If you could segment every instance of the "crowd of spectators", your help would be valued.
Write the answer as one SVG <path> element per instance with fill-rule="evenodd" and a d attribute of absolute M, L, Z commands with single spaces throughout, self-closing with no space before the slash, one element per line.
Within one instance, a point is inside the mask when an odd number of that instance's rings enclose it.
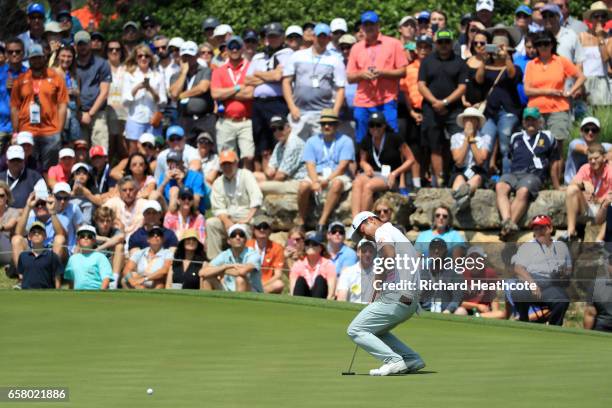
<path fill-rule="evenodd" d="M 261 29 L 247 28 L 241 33 L 213 17 L 204 18 L 200 38 L 168 38 L 153 15 L 123 23 L 121 37 L 110 37 L 99 29 L 103 16 L 99 1 L 89 0 L 83 8 L 72 10 L 70 1 L 53 0 L 48 11 L 39 2 L 27 5 L 27 31 L 0 42 L 0 261 L 21 288 L 58 288 L 66 284 L 77 289 L 183 288 L 280 293 L 352 301 L 362 301 L 360 276 L 371 274 L 374 250 L 366 241 L 347 245 L 347 230 L 332 214 L 349 193 L 352 215 L 371 209 L 383 222 L 390 222 L 394 208 L 380 193 L 392 190 L 406 196 L 423 187 L 451 187 L 454 205 L 435 208 L 431 229 L 420 233 L 415 243 L 419 253 L 436 257 L 481 255 L 482 247 L 469 247 L 453 225 L 453 217 L 469 208 L 472 195 L 480 188 L 495 189 L 501 222 L 500 239 L 513 240 L 530 201 L 546 186 L 567 192 L 568 228 L 565 241 L 581 240 L 586 220 L 602 225 L 598 239 L 612 241 L 612 171 L 608 162 L 611 144 L 601 142 L 603 128 L 599 117 L 611 105 L 612 3 L 597 1 L 579 17 L 569 15 L 568 0 L 517 2 L 513 25 L 498 24 L 493 0 L 476 0 L 474 13 L 462 16 L 460 27 L 449 27 L 446 11 L 411 11 L 398 22 L 396 37 L 382 34 L 379 14 L 367 10 L 354 25 L 341 18 L 286 27 L 272 21 Z M 488 294 L 447 293 L 423 307 L 435 311 L 503 318 L 498 302 Z M 264 194 L 296 194 L 299 209 L 285 246 L 270 239 L 273 221 L 262 209 Z M 532 222 L 539 247 L 565 245 L 551 238 L 551 218 Z M 427 270 L 433 279 L 467 279 L 495 274 L 488 267 L 459 276 L 448 270 Z M 589 308 L 591 326 L 612 328 L 609 306 L 594 305 Z M 515 263 L 523 280 L 533 280 L 526 256 L 519 250 Z M 550 305 L 550 323 L 561 324 L 567 303 Z M 570 141 L 570 130 L 577 124 L 581 137 Z M 316 206 L 318 218 L 309 224 Z M 559 263 L 571 268 L 571 259 Z"/>

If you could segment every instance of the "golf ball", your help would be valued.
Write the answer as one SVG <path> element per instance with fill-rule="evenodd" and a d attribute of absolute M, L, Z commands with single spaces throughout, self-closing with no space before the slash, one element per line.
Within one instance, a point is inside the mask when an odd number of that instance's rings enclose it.
<path fill-rule="evenodd" d="M 150 395 L 152 395 L 154 391 L 153 390 L 152 388 L 148 388 L 147 390 L 147 394 Z"/>

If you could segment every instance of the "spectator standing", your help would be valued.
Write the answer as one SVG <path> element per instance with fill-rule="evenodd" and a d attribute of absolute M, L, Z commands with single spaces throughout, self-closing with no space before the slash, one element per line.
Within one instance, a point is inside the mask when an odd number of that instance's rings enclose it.
<path fill-rule="evenodd" d="M 34 187 L 42 177 L 39 173 L 25 166 L 25 155 L 23 147 L 17 145 L 9 147 L 6 152 L 7 164 L 7 170 L 0 173 L 0 180 L 6 182 L 12 195 L 13 199 L 9 206 L 14 208 L 21 209 L 25 207 L 27 202 L 28 197 L 33 190 L 34 192 Z"/>
<path fill-rule="evenodd" d="M 170 82 L 173 75 L 180 73 L 180 64 L 176 63 L 172 57 L 170 50 L 170 41 L 165 35 L 156 35 L 152 42 L 152 49 L 158 60 L 158 71 L 163 75 L 167 99 L 167 102 L 161 106 L 165 121 L 172 125 L 177 124 L 178 120 L 177 103 L 169 98 L 170 92 Z"/>
<path fill-rule="evenodd" d="M 145 43 L 152 48 L 154 48 L 154 40 L 158 35 L 161 27 L 158 21 L 151 15 L 146 15 L 141 18 L 140 23 L 141 28 L 142 26 L 143 39 Z M 151 50 L 154 51 L 154 49 Z"/>
<path fill-rule="evenodd" d="M 153 225 L 146 233 L 146 245 L 143 247 L 134 251 L 130 250 L 130 258 L 126 264 L 123 273 L 123 282 L 128 288 L 137 289 L 153 288 L 160 289 L 166 287 L 167 275 L 171 267 L 173 256 L 173 250 L 164 248 L 164 229 L 158 225 Z M 174 240 L 176 243 L 176 236 Z"/>
<path fill-rule="evenodd" d="M 264 215 L 258 215 L 253 220 L 253 234 L 254 238 L 248 240 L 246 244 L 247 248 L 252 248 L 259 254 L 261 261 L 261 277 L 263 285 L 263 292 L 281 294 L 285 287 L 283 280 L 283 268 L 285 263 L 284 250 L 282 246 L 274 241 L 270 240 L 272 219 Z"/>
<path fill-rule="evenodd" d="M 246 169 L 238 169 L 238 155 L 232 149 L 220 152 L 219 159 L 221 169 L 223 174 L 213 182 L 211 197 L 212 210 L 214 217 L 207 220 L 207 254 L 210 260 L 217 256 L 221 251 L 226 231 L 235 224 L 250 224 L 263 202 L 263 197 L 253 173 Z"/>
<path fill-rule="evenodd" d="M 367 129 L 370 113 L 379 112 L 383 114 L 389 127 L 398 133 L 397 110 L 397 101 L 399 85 L 399 80 L 404 77 L 406 67 L 408 63 L 401 42 L 394 38 L 380 34 L 379 17 L 374 11 L 367 11 L 361 15 L 362 28 L 365 34 L 365 39 L 354 45 L 351 51 L 347 67 L 347 78 L 350 83 L 359 83 L 354 101 L 354 116 L 356 124 L 356 140 L 359 144 L 367 134 Z"/>
<path fill-rule="evenodd" d="M 344 102 L 344 91 L 346 76 L 344 65 L 339 54 L 328 50 L 327 47 L 331 38 L 331 28 L 326 24 L 320 23 L 314 28 L 315 40 L 311 47 L 293 53 L 283 70 L 283 95 L 290 112 L 288 119 L 291 126 L 296 135 L 305 140 L 321 131 L 320 122 L 321 110 L 331 108 L 337 115 Z"/>
<path fill-rule="evenodd" d="M 591 106 L 607 106 L 612 105 L 612 83 L 608 74 L 609 61 L 612 54 L 612 43 L 608 39 L 608 35 L 605 29 L 610 17 L 610 12 L 604 2 L 599 1 L 592 4 L 589 10 L 584 13 L 584 18 L 591 23 L 591 28 L 587 31 L 579 33 L 579 40 L 584 53 L 584 59 L 582 62 L 581 67 L 586 77 L 585 87 L 587 103 Z"/>
<path fill-rule="evenodd" d="M 376 248 L 374 243 L 365 239 L 361 239 L 357 246 L 357 250 L 358 262 L 343 269 L 340 273 L 336 289 L 336 300 L 354 303 L 362 303 L 367 304 L 372 297 L 374 276 L 373 267 L 373 262 L 376 255 Z"/>
<path fill-rule="evenodd" d="M 111 70 L 108 62 L 92 53 L 90 34 L 85 31 L 80 31 L 74 36 L 77 52 L 77 74 L 80 88 L 80 108 L 81 136 L 93 145 L 99 145 L 108 150 L 109 144 L 109 133 L 105 113 L 106 103 L 112 78 Z"/>
<path fill-rule="evenodd" d="M 599 143 L 601 132 L 601 123 L 596 117 L 588 116 L 581 121 L 580 128 L 580 137 L 571 141 L 568 148 L 567 159 L 565 165 L 564 180 L 568 186 L 579 170 L 583 165 L 588 163 L 587 153 L 589 146 Z M 610 161 L 610 152 L 612 152 L 612 144 L 604 142 L 600 144 L 604 147 L 608 161 Z"/>
<path fill-rule="evenodd" d="M 559 150 L 556 146 L 556 142 L 550 131 L 541 130 L 542 116 L 537 108 L 531 107 L 525 109 L 523 113 L 523 130 L 512 135 L 510 142 L 510 150 L 511 164 L 510 173 L 504 174 L 496 185 L 497 206 L 502 220 L 501 238 L 506 239 L 509 234 L 519 230 L 517 224 L 527 209 L 528 201 L 536 198 L 541 186 L 545 179 L 548 171 L 552 171 L 549 164 L 559 157 Z M 515 196 L 511 204 L 509 197 L 511 192 L 515 192 Z"/>
<path fill-rule="evenodd" d="M 139 45 L 141 42 L 142 33 L 138 24 L 134 21 L 128 21 L 123 25 L 122 30 L 122 34 L 121 39 L 125 50 L 127 55 L 131 54 L 137 45 Z"/>
<path fill-rule="evenodd" d="M 303 296 L 317 298 L 330 299 L 334 299 L 337 276 L 333 262 L 327 256 L 324 246 L 317 233 L 312 232 L 305 237 L 305 250 L 306 256 L 301 260 L 295 262 L 290 271 L 290 293 L 294 296 Z"/>
<path fill-rule="evenodd" d="M 80 8 L 73 11 L 72 16 L 76 17 L 79 21 L 84 29 L 88 31 L 93 31 L 98 29 L 100 24 L 104 18 L 104 15 L 102 11 L 102 0 L 87 0 L 86 5 Z"/>
<path fill-rule="evenodd" d="M 17 271 L 21 285 L 21 289 L 59 289 L 61 285 L 61 278 L 63 271 L 63 266 L 59 256 L 55 252 L 44 245 L 46 234 L 45 225 L 40 222 L 35 222 L 29 227 L 28 235 L 29 249 L 22 252 L 19 256 L 17 267 Z"/>
<path fill-rule="evenodd" d="M 303 30 L 301 26 L 295 25 L 290 25 L 285 31 L 285 36 L 287 47 L 293 51 L 297 51 L 301 49 L 303 42 Z"/>
<path fill-rule="evenodd" d="M 27 8 L 27 15 L 28 31 L 21 33 L 18 37 L 23 43 L 26 54 L 29 55 L 31 47 L 35 44 L 42 44 L 44 32 L 45 13 L 45 9 L 43 5 L 39 3 L 30 3 Z"/>
<path fill-rule="evenodd" d="M 357 262 L 357 255 L 355 251 L 344 243 L 346 236 L 346 230 L 343 224 L 339 221 L 335 221 L 329 225 L 327 232 L 327 245 L 326 249 L 330 260 L 333 262 L 337 275 L 345 268 Z"/>
<path fill-rule="evenodd" d="M 252 116 L 252 108 L 253 86 L 246 85 L 245 81 L 250 63 L 243 58 L 242 53 L 244 43 L 241 37 L 233 36 L 228 42 L 227 47 L 229 51 L 229 61 L 213 72 L 211 83 L 211 93 L 214 99 L 222 102 L 224 106 L 223 117 L 218 119 L 216 128 L 217 144 L 218 151 L 229 150 L 238 151 L 244 166 L 249 169 L 253 170 L 253 160 L 255 153 L 255 148 L 253 139 Z"/>
<path fill-rule="evenodd" d="M 443 153 L 448 149 L 446 133 L 453 134 L 460 131 L 455 120 L 461 111 L 460 100 L 465 91 L 468 78 L 467 65 L 452 51 L 452 43 L 453 37 L 451 31 L 441 30 L 436 33 L 436 48 L 434 52 L 422 61 L 419 71 L 418 84 L 419 91 L 423 96 L 423 121 L 421 125 L 422 144 L 431 150 L 431 162 L 434 185 L 440 187 L 444 185 Z"/>
<path fill-rule="evenodd" d="M 37 160 L 42 162 L 45 172 L 51 166 L 57 163 L 57 154 L 61 146 L 61 132 L 64 128 L 68 99 L 68 94 L 64 80 L 53 70 L 46 67 L 46 62 L 42 48 L 36 44 L 31 47 L 29 54 L 30 70 L 14 81 L 11 97 L 11 118 L 14 131 L 29 131 L 34 135 L 35 149 Z"/>
<path fill-rule="evenodd" d="M 478 20 L 482 22 L 486 28 L 493 27 L 494 0 L 477 0 L 476 5 L 476 16 Z"/>
<path fill-rule="evenodd" d="M 106 111 L 108 129 L 110 138 L 109 143 L 110 147 L 121 158 L 125 158 L 127 151 L 126 141 L 124 137 L 124 133 L 127 116 L 127 110 L 123 102 L 122 96 L 124 80 L 126 76 L 126 71 L 124 63 L 124 48 L 120 41 L 116 40 L 111 40 L 107 43 L 106 50 L 106 55 L 111 71 L 111 75 L 112 79 L 109 88 Z"/>
<path fill-rule="evenodd" d="M 319 201 L 325 192 L 325 202 L 316 229 L 321 241 L 325 230 L 325 227 L 333 211 L 341 200 L 343 193 L 351 190 L 351 181 L 349 165 L 355 161 L 355 154 L 354 143 L 349 137 L 338 132 L 339 117 L 333 109 L 325 109 L 321 111 L 320 120 L 322 133 L 308 139 L 305 145 L 303 159 L 306 164 L 307 176 L 300 184 L 298 192 L 298 216 L 294 222 L 298 225 L 303 225 L 309 212 L 311 195 L 315 194 L 315 200 Z"/>
<path fill-rule="evenodd" d="M 519 30 L 521 35 L 521 40 L 516 46 L 515 51 L 515 55 L 525 56 L 525 37 L 530 31 L 532 27 L 532 11 L 530 7 L 524 4 L 520 4 L 515 10 L 514 15 L 514 22 L 513 27 Z"/>
<path fill-rule="evenodd" d="M 204 246 L 198 237 L 198 233 L 192 229 L 187 229 L 181 234 L 181 239 L 174 254 L 174 258 L 166 279 L 166 289 L 200 289 L 200 281 L 199 272 L 207 262 Z"/>
<path fill-rule="evenodd" d="M 432 215 L 432 225 L 431 229 L 422 232 L 417 236 L 415 244 L 415 249 L 424 256 L 428 256 L 431 242 L 435 239 L 440 239 L 446 243 L 445 250 L 450 252 L 450 255 L 455 255 L 465 242 L 465 240 L 459 232 L 453 229 L 453 215 L 449 207 L 440 204 L 434 211 Z"/>
<path fill-rule="evenodd" d="M 400 35 L 400 41 L 404 46 L 408 43 L 415 42 L 417 35 L 417 21 L 415 17 L 408 15 L 406 15 L 399 21 L 398 26 L 398 31 Z"/>
<path fill-rule="evenodd" d="M 24 43 L 18 38 L 12 38 L 7 41 L 6 46 L 7 62 L 6 66 L 7 72 L 1 75 L 6 75 L 6 90 L 7 88 L 9 99 L 15 82 L 15 81 L 21 74 L 26 72 L 29 68 L 24 63 L 24 59 L 26 59 L 27 55 L 25 51 Z M 3 65 L 0 69 L 0 73 L 4 72 Z"/>
<path fill-rule="evenodd" d="M 253 135 L 255 146 L 255 159 L 261 162 L 261 170 L 265 171 L 273 148 L 275 143 L 272 131 L 269 124 L 272 116 L 287 116 L 289 111 L 282 92 L 282 83 L 283 67 L 287 66 L 289 59 L 294 52 L 284 44 L 283 27 L 278 23 L 269 23 L 265 33 L 265 40 L 267 44 L 263 52 L 255 54 L 247 70 L 245 84 L 254 86 L 252 112 L 252 119 Z"/>
<path fill-rule="evenodd" d="M 59 48 L 57 58 L 54 65 L 55 71 L 65 80 L 66 88 L 68 93 L 69 99 L 67 107 L 67 115 L 62 133 L 62 142 L 65 144 L 71 144 L 80 139 L 80 125 L 78 117 L 79 113 L 79 85 L 77 75 L 76 56 L 76 52 L 72 46 L 67 45 L 63 45 Z"/>
<path fill-rule="evenodd" d="M 554 4 L 559 7 L 561 12 L 562 22 L 562 26 L 572 30 L 578 35 L 588 30 L 587 25 L 582 21 L 570 15 L 570 9 L 569 5 L 570 1 L 568 0 L 551 0 L 550 3 Z"/>

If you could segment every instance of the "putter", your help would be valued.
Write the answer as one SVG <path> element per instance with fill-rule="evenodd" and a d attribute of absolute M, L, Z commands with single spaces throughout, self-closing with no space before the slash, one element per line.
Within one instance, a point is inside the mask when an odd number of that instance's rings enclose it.
<path fill-rule="evenodd" d="M 341 375 L 345 376 L 346 375 L 356 375 L 356 374 L 352 369 L 353 364 L 358 350 L 358 346 L 356 343 L 354 351 L 348 370 L 341 373 Z M 376 296 L 376 291 L 374 291 L 372 298 L 370 302 L 371 303 L 373 302 Z"/>

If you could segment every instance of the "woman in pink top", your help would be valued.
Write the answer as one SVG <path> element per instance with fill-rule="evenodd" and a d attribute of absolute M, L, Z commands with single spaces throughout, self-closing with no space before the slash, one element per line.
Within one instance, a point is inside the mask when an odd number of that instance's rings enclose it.
<path fill-rule="evenodd" d="M 306 235 L 305 243 L 306 257 L 296 262 L 291 269 L 290 274 L 290 285 L 292 296 L 304 296 L 309 297 L 324 298 L 332 300 L 334 297 L 336 282 L 336 273 L 334 264 L 326 257 L 325 247 L 315 232 Z"/>
<path fill-rule="evenodd" d="M 198 236 L 198 240 L 205 245 L 206 232 L 205 227 L 205 219 L 203 215 L 198 212 L 198 208 L 195 204 L 192 190 L 185 188 L 180 190 L 176 199 L 172 195 L 169 205 L 168 211 L 164 218 L 164 227 L 174 231 L 176 235 L 180 237 L 186 230 L 195 230 Z"/>

